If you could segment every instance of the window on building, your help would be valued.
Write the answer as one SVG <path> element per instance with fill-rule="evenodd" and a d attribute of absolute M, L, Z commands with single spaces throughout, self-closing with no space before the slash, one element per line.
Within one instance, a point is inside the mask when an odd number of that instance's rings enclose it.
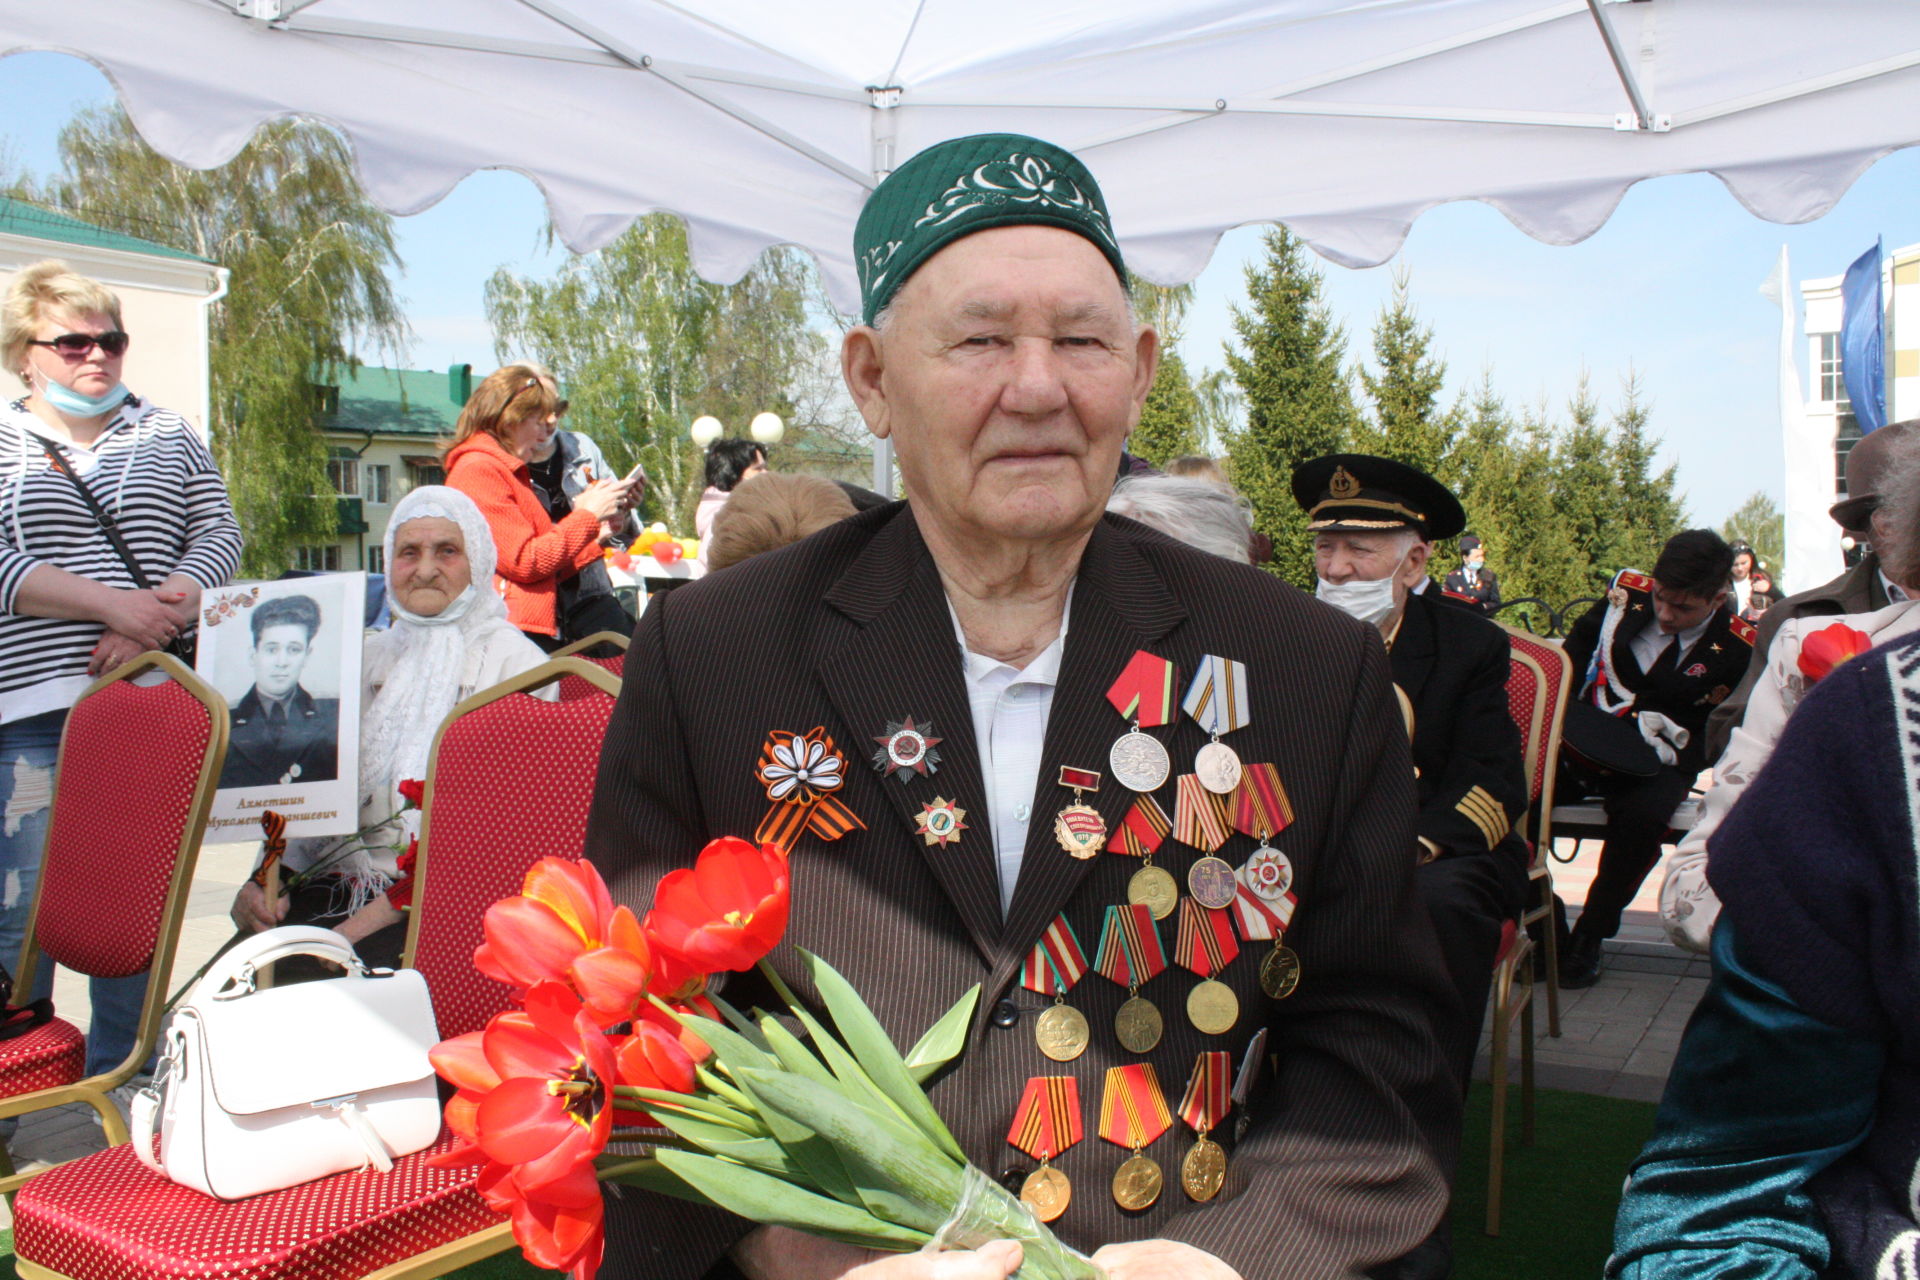
<path fill-rule="evenodd" d="M 1838 414 L 1835 450 L 1836 464 L 1835 493 L 1842 498 L 1849 496 L 1846 481 L 1847 460 L 1852 448 L 1861 440 L 1862 434 L 1856 417 L 1851 411 L 1844 409 Z"/>
<path fill-rule="evenodd" d="M 391 466 L 387 464 L 366 464 L 363 468 L 363 486 L 362 495 L 368 504 L 385 505 L 391 503 Z"/>
<path fill-rule="evenodd" d="M 368 547 L 366 554 L 367 558 L 366 570 L 370 573 L 380 574 L 385 572 L 384 557 L 384 546 Z"/>
<path fill-rule="evenodd" d="M 340 549 L 337 545 L 317 546 L 302 545 L 295 548 L 294 568 L 302 571 L 317 572 L 338 572 L 340 568 Z"/>
<path fill-rule="evenodd" d="M 359 463 L 355 457 L 332 457 L 327 464 L 327 473 L 336 493 L 343 496 L 352 497 L 360 497 Z"/>
<path fill-rule="evenodd" d="M 1849 403 L 1843 377 L 1839 333 L 1818 334 L 1818 355 L 1817 388 L 1819 400 L 1843 406 Z"/>
<path fill-rule="evenodd" d="M 409 488 L 425 485 L 441 485 L 445 483 L 445 472 L 443 467 L 436 462 L 416 461 L 408 461 L 407 466 Z"/>

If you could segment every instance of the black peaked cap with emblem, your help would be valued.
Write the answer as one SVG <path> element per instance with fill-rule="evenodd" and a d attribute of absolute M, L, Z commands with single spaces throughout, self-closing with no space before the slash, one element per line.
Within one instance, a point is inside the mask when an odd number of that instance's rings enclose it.
<path fill-rule="evenodd" d="M 1309 530 L 1370 532 L 1412 528 L 1427 542 L 1453 538 L 1465 530 L 1466 516 L 1458 500 L 1447 487 L 1420 469 L 1388 458 L 1357 454 L 1334 454 L 1312 459 L 1294 468 L 1291 487 L 1295 502 L 1309 514 Z"/>

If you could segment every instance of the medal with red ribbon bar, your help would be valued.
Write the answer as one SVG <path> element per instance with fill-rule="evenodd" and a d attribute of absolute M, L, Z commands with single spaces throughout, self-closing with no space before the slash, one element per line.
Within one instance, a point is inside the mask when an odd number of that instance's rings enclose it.
<path fill-rule="evenodd" d="M 1149 908 L 1145 904 L 1111 905 L 1107 910 L 1095 964 L 1096 972 L 1129 990 L 1129 998 L 1115 1014 L 1115 1034 L 1124 1048 L 1139 1055 L 1151 1051 L 1159 1041 L 1165 1028 L 1158 1008 L 1139 994 L 1140 987 L 1165 970 L 1167 962 L 1164 946 Z"/>
<path fill-rule="evenodd" d="M 1176 807 L 1173 825 L 1173 839 L 1210 854 L 1224 844 L 1231 834 L 1225 797 L 1208 790 L 1195 774 L 1186 774 L 1176 780 Z"/>
<path fill-rule="evenodd" d="M 1249 873 L 1254 864 L 1250 863 L 1236 872 L 1239 887 L 1231 910 L 1242 939 L 1247 942 L 1271 939 L 1275 946 L 1262 961 L 1259 977 L 1263 991 L 1272 999 L 1283 999 L 1292 994 L 1299 982 L 1301 965 L 1298 955 L 1284 944 L 1284 938 L 1297 906 L 1297 897 L 1287 890 L 1275 896 L 1259 892 Z"/>
<path fill-rule="evenodd" d="M 1170 873 L 1153 863 L 1153 854 L 1171 828 L 1167 815 L 1150 795 L 1142 794 L 1136 798 L 1106 847 L 1111 852 L 1140 857 L 1144 864 L 1130 878 L 1127 890 L 1128 902 L 1148 905 L 1156 921 L 1172 915 L 1179 900 L 1178 883 Z"/>
<path fill-rule="evenodd" d="M 1109 1068 L 1105 1076 L 1100 1117 L 1100 1137 L 1132 1152 L 1113 1177 L 1112 1194 L 1123 1209 L 1138 1211 L 1151 1206 L 1159 1196 L 1164 1180 L 1159 1166 L 1142 1151 L 1171 1127 L 1172 1117 L 1151 1063 L 1139 1063 Z"/>
<path fill-rule="evenodd" d="M 1150 793 L 1164 784 L 1170 772 L 1170 758 L 1163 744 L 1140 730 L 1173 722 L 1175 674 L 1172 662 L 1142 650 L 1136 652 L 1122 673 L 1106 693 L 1111 704 L 1132 726 L 1110 747 L 1109 762 L 1113 776 L 1132 791 Z"/>
<path fill-rule="evenodd" d="M 1008 1142 L 1024 1153 L 1041 1161 L 1040 1167 L 1026 1177 L 1019 1196 L 1042 1222 L 1052 1222 L 1063 1214 L 1071 1201 L 1071 1187 L 1066 1175 L 1051 1165 L 1051 1160 L 1083 1138 L 1083 1126 L 1077 1080 L 1069 1076 L 1037 1076 L 1028 1080 L 1008 1135 Z"/>
<path fill-rule="evenodd" d="M 1088 971 L 1087 961 L 1071 926 L 1063 913 L 1049 926 L 1030 953 L 1022 968 L 1022 983 L 1027 989 L 1056 998 L 1054 1005 L 1041 1014 L 1035 1025 L 1036 1041 L 1043 1054 L 1057 1061 L 1071 1061 L 1082 1054 L 1090 1041 L 1090 1028 L 1083 1014 L 1065 1003 L 1065 995 Z"/>
<path fill-rule="evenodd" d="M 1234 990 L 1214 977 L 1239 955 L 1239 945 L 1229 911 L 1207 908 L 1192 898 L 1182 901 L 1176 939 L 1175 962 L 1204 979 L 1188 993 L 1187 1010 L 1191 1023 L 1204 1034 L 1215 1035 L 1230 1031 L 1238 1019 L 1239 1003 Z"/>
<path fill-rule="evenodd" d="M 1227 1162 L 1224 1150 L 1209 1138 L 1210 1132 L 1225 1120 L 1231 1106 L 1229 1087 L 1231 1072 L 1230 1055 L 1223 1051 L 1209 1051 L 1199 1054 L 1180 1107 L 1180 1118 L 1196 1133 L 1196 1141 L 1182 1162 L 1182 1185 L 1188 1197 L 1197 1202 L 1208 1201 L 1218 1194 L 1224 1183 Z"/>
<path fill-rule="evenodd" d="M 1231 793 L 1240 780 L 1242 765 L 1235 750 L 1218 740 L 1221 736 L 1250 724 L 1250 700 L 1244 663 L 1210 654 L 1201 659 L 1181 706 L 1212 738 L 1195 756 L 1194 771 L 1208 790 L 1223 795 Z"/>
<path fill-rule="evenodd" d="M 836 840 L 853 829 L 866 829 L 866 824 L 831 794 L 844 785 L 845 759 L 821 726 L 805 734 L 774 729 L 764 744 L 756 773 L 773 805 L 755 831 L 756 841 L 775 844 L 788 853 L 803 831 L 810 831 L 825 841 Z"/>
<path fill-rule="evenodd" d="M 1075 800 L 1057 813 L 1054 826 L 1056 839 L 1063 849 L 1074 858 L 1082 860 L 1096 856 L 1106 839 L 1107 831 L 1104 819 L 1097 810 L 1083 802 L 1082 792 L 1099 790 L 1102 775 L 1097 771 L 1062 765 L 1059 770 L 1058 785 L 1072 789 Z"/>

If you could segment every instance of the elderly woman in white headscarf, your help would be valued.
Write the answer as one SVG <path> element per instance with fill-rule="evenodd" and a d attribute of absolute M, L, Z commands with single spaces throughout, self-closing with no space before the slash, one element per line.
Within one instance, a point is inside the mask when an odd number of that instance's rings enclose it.
<path fill-rule="evenodd" d="M 413 488 L 396 506 L 385 535 L 387 588 L 392 627 L 368 635 L 363 651 L 360 774 L 360 832 L 352 836 L 291 840 L 282 865 L 289 877 L 318 868 L 320 872 L 278 902 L 269 903 L 261 886 L 249 880 L 236 897 L 230 915 L 243 931 L 257 931 L 281 923 L 306 923 L 339 929 L 370 964 L 397 965 L 404 942 L 404 917 L 389 891 L 404 877 L 400 861 L 418 830 L 419 813 L 402 798 L 401 783 L 424 779 L 433 737 L 448 713 L 461 699 L 543 662 L 546 656 L 508 620 L 506 604 L 493 585 L 495 549 L 488 524 L 470 497 L 447 486 Z"/>

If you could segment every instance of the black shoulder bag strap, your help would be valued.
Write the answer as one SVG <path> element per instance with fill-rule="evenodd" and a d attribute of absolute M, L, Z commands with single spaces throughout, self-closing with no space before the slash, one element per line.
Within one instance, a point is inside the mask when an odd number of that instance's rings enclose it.
<path fill-rule="evenodd" d="M 53 466 L 63 474 L 80 495 L 139 589 L 150 590 L 153 586 L 152 581 L 133 553 L 117 523 L 74 470 L 62 451 L 43 437 L 36 437 Z M 194 661 L 196 641 L 184 632 L 168 642 L 164 650 L 191 666 Z"/>

